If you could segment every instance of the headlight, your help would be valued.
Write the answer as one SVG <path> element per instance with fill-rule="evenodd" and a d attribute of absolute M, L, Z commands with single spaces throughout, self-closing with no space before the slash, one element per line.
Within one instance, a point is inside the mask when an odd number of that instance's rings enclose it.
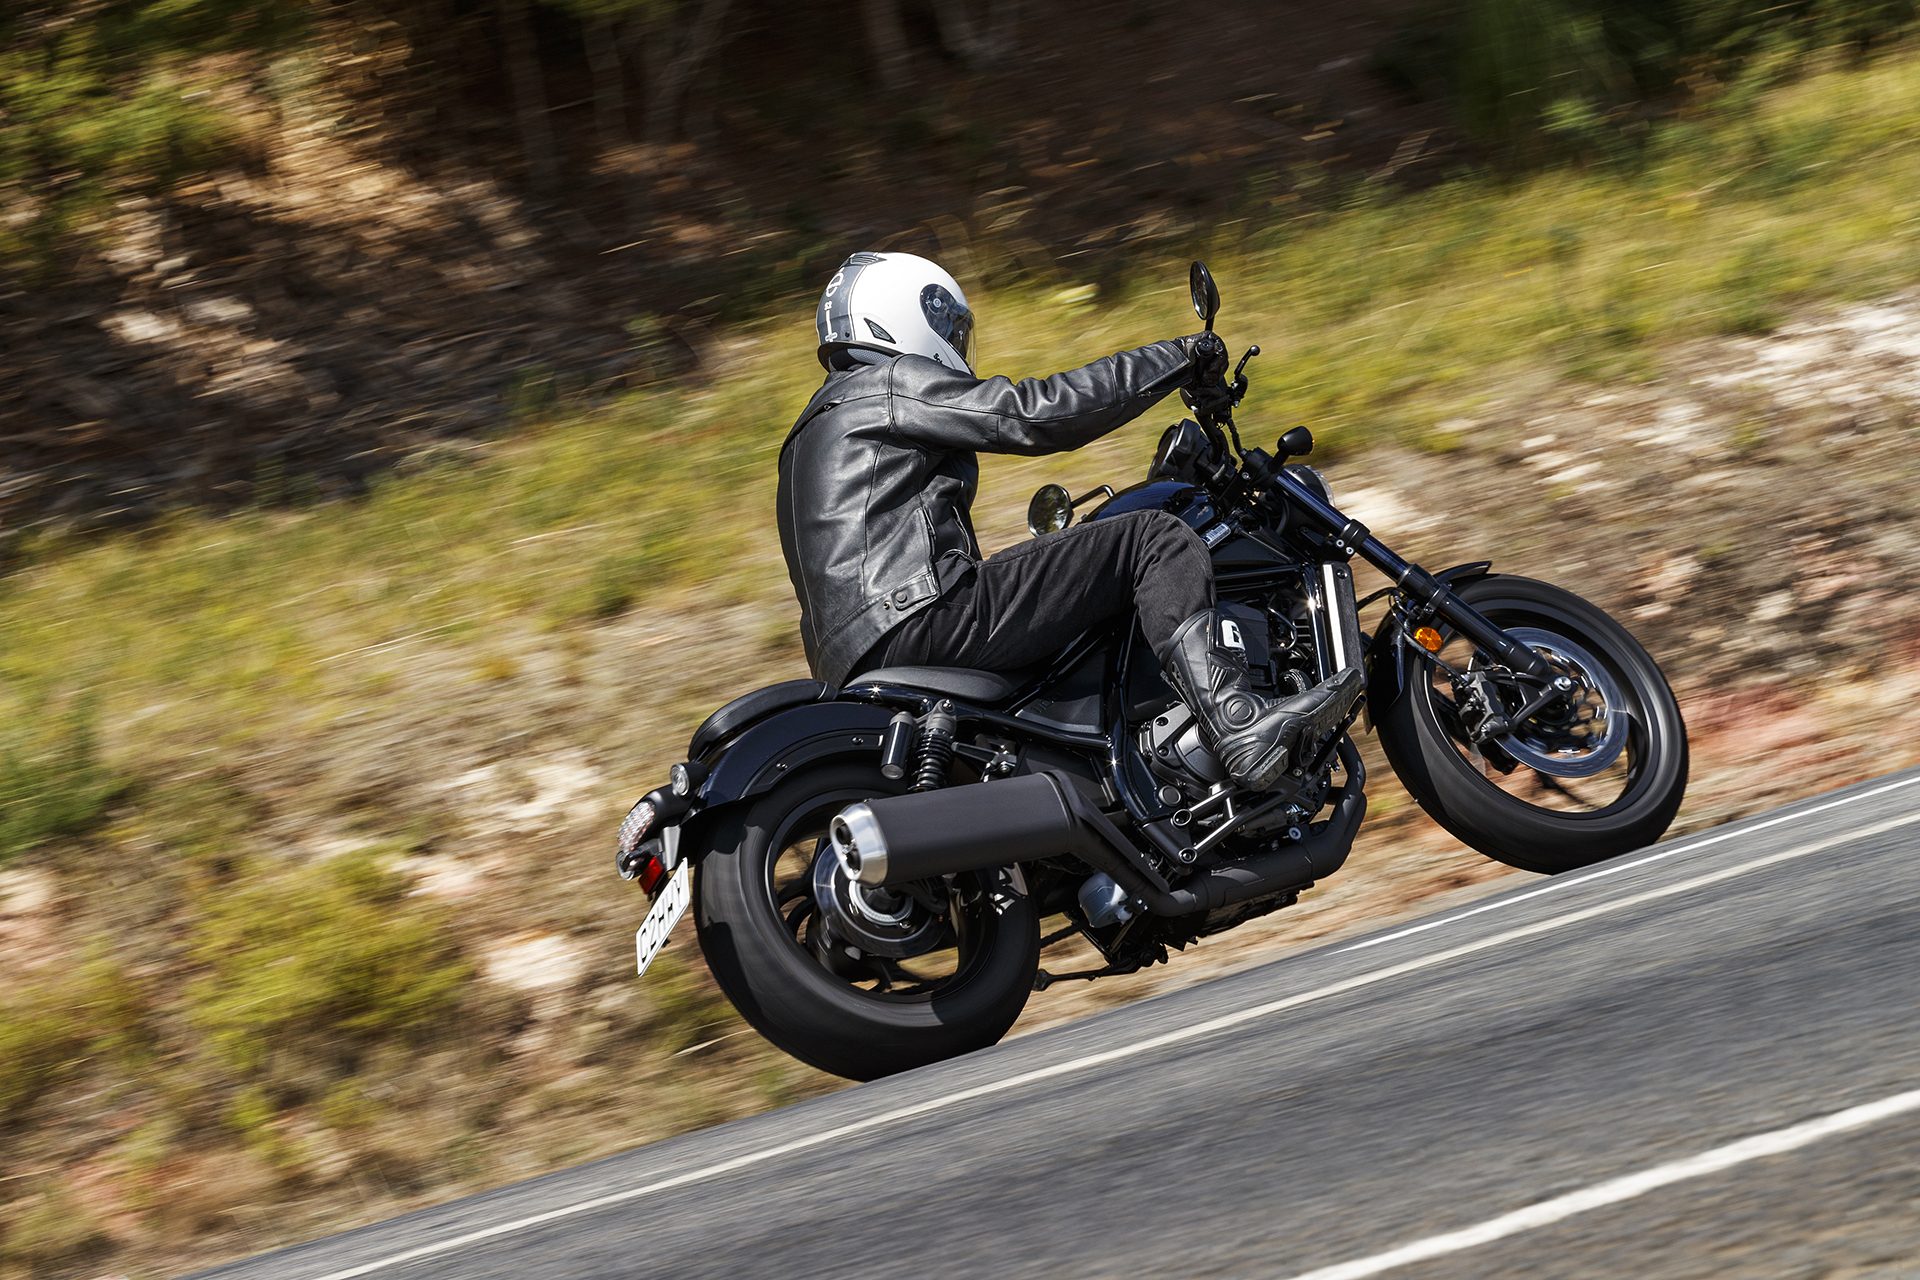
<path fill-rule="evenodd" d="M 1314 489 L 1324 501 L 1332 502 L 1329 486 L 1322 475 L 1313 467 L 1303 464 L 1290 464 L 1289 469 L 1294 472 Z"/>
<path fill-rule="evenodd" d="M 654 805 L 648 800 L 643 799 L 632 808 L 619 828 L 617 854 L 623 858 L 634 851 L 645 838 L 655 822 L 656 812 Z"/>

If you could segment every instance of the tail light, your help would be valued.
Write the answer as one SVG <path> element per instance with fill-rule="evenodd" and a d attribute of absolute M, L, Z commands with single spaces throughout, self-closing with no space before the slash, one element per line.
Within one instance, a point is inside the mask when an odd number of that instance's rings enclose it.
<path fill-rule="evenodd" d="M 650 898 L 656 897 L 659 889 L 666 879 L 668 874 L 667 869 L 656 853 L 645 857 L 638 865 L 637 878 L 641 886 Z"/>

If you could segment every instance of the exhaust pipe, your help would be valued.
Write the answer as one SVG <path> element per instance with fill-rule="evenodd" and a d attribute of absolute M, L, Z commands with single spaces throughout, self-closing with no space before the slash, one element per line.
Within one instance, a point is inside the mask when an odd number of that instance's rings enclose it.
<path fill-rule="evenodd" d="M 879 886 L 999 867 L 1040 858 L 1076 852 L 1076 820 L 1060 793 L 1061 783 L 1045 773 L 890 797 L 849 806 L 833 818 L 828 829 L 834 850 L 848 876 L 864 885 Z"/>
<path fill-rule="evenodd" d="M 1303 888 L 1341 867 L 1366 811 L 1364 766 L 1350 741 L 1342 740 L 1338 750 L 1348 778 L 1335 801 L 1332 816 L 1296 842 L 1265 854 L 1197 870 L 1176 888 L 1159 878 L 1117 827 L 1068 780 L 1046 772 L 886 798 L 848 806 L 830 822 L 830 840 L 845 872 L 861 884 L 879 886 L 998 867 L 1045 857 L 1071 855 L 1108 874 L 1154 915 L 1179 916 L 1209 911 L 1289 889 Z"/>

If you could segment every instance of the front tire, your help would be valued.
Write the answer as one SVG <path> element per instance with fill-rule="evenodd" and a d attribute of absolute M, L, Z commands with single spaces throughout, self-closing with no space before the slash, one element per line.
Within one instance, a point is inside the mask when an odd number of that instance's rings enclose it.
<path fill-rule="evenodd" d="M 693 907 L 700 944 L 720 988 L 749 1023 L 782 1050 L 822 1070 L 863 1081 L 956 1056 L 996 1043 L 1012 1026 L 1029 996 L 1038 965 L 1039 923 L 1036 908 L 1005 871 L 958 878 L 949 905 L 949 927 L 939 952 L 912 956 L 912 964 L 850 953 L 842 938 L 814 933 L 828 917 L 808 885 L 828 820 L 848 804 L 899 791 L 870 767 L 849 762 L 802 773 L 753 801 L 714 837 L 712 851 L 698 864 Z"/>
<path fill-rule="evenodd" d="M 1407 655 L 1408 685 L 1373 711 L 1385 755 L 1413 798 L 1441 826 L 1477 851 L 1521 869 L 1550 874 L 1573 870 L 1651 844 L 1667 830 L 1682 802 L 1690 763 L 1685 728 L 1676 699 L 1655 661 L 1625 628 L 1592 603 L 1552 584 L 1510 575 L 1488 575 L 1457 589 L 1460 599 L 1543 653 L 1555 649 L 1595 666 L 1589 682 L 1606 691 L 1605 714 L 1620 717 L 1625 739 L 1617 761 L 1592 777 L 1579 776 L 1577 736 L 1563 739 L 1568 765 L 1558 777 L 1555 753 L 1526 741 L 1477 747 L 1465 740 L 1446 679 L 1417 654 Z M 1461 670 L 1486 661 L 1462 638 L 1443 628 L 1441 656 Z M 1403 655 L 1387 654 L 1380 661 L 1399 661 Z"/>

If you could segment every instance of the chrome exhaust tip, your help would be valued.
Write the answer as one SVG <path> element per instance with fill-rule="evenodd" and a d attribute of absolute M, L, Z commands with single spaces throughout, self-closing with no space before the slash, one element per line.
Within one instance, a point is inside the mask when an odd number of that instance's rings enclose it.
<path fill-rule="evenodd" d="M 884 884 L 888 868 L 888 852 L 886 842 L 869 804 L 862 802 L 846 807 L 830 821 L 829 834 L 835 855 L 849 879 L 864 884 L 877 886 Z"/>

